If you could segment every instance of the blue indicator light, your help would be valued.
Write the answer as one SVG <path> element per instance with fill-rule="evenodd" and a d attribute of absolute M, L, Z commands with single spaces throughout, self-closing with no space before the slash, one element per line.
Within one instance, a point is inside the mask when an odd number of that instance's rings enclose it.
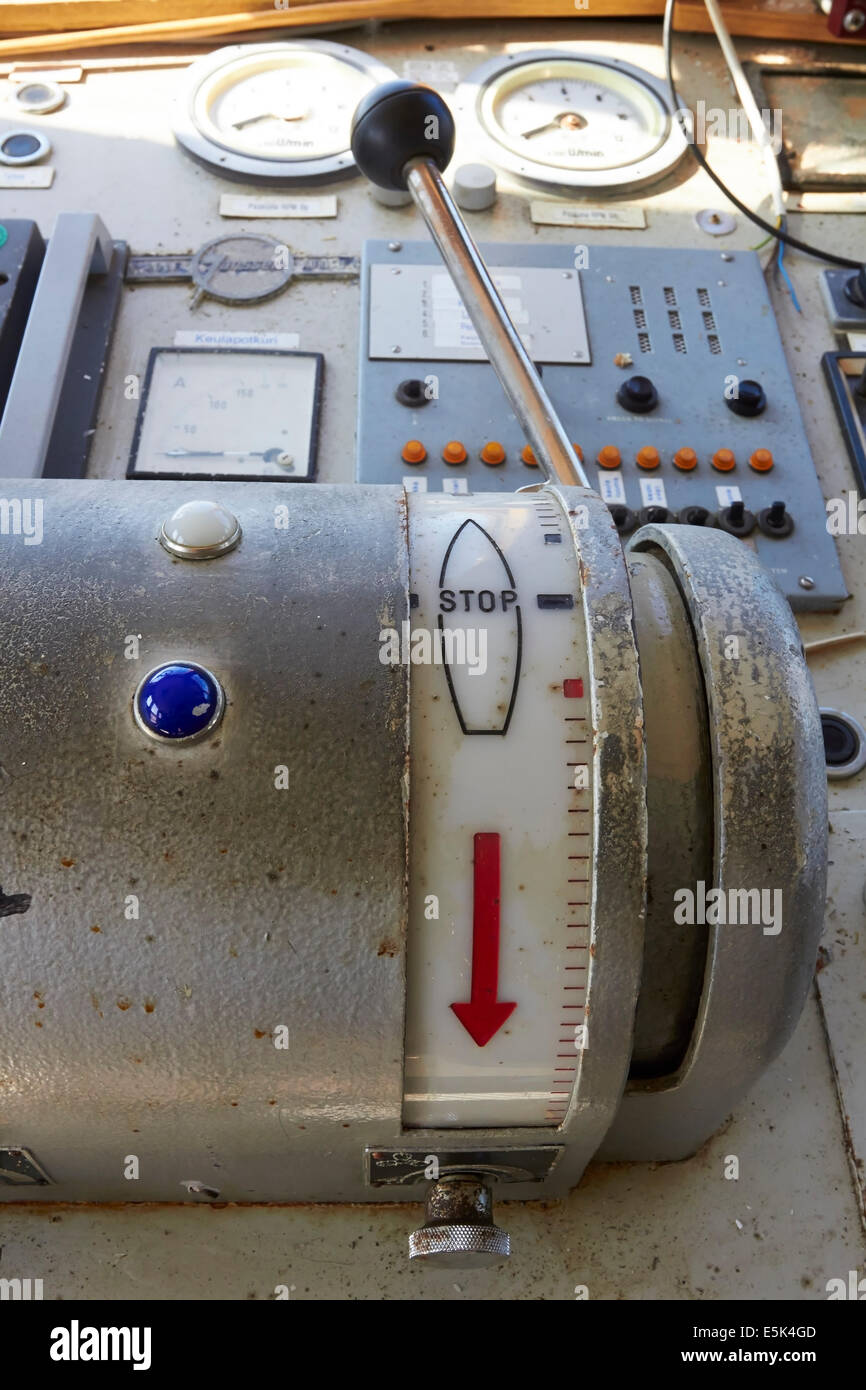
<path fill-rule="evenodd" d="M 134 709 L 137 721 L 145 731 L 155 736 L 176 740 L 186 740 L 198 737 L 217 723 L 223 711 L 224 697 L 219 683 L 211 673 L 196 664 L 175 662 L 158 667 L 144 678 L 135 696 Z"/>

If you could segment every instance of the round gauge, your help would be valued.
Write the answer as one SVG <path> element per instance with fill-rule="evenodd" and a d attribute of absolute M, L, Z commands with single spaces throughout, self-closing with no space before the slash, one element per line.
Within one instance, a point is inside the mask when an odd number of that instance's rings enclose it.
<path fill-rule="evenodd" d="M 615 59 L 574 55 L 558 50 L 536 50 L 494 59 L 476 70 L 457 92 L 457 106 L 464 118 L 471 114 L 481 129 L 489 158 L 506 170 L 527 182 L 619 192 L 660 178 L 680 159 L 686 148 L 684 136 L 674 117 L 664 84 L 645 71 Z"/>
<path fill-rule="evenodd" d="M 375 85 L 396 77 L 388 68 L 355 49 L 319 40 L 257 45 L 239 45 L 223 48 L 192 64 L 187 74 L 187 86 L 180 102 L 174 133 L 182 148 L 195 159 L 232 179 L 273 184 L 330 179 L 356 171 L 350 148 L 351 119 L 359 102 Z"/>

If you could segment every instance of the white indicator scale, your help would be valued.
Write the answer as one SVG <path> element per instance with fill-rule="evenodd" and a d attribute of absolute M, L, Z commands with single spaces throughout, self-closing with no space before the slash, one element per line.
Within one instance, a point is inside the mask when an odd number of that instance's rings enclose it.
<path fill-rule="evenodd" d="M 271 350 L 174 348 L 154 348 L 150 354 L 127 474 L 131 477 L 194 479 L 310 481 L 314 479 L 323 358 L 321 354 Z"/>
<path fill-rule="evenodd" d="M 410 904 L 404 1124 L 410 1128 L 557 1126 L 566 1118 L 585 1040 L 590 979 L 590 892 L 593 839 L 592 745 L 587 650 L 578 567 L 566 518 L 555 498 L 543 493 L 469 499 L 409 496 L 412 651 Z"/>

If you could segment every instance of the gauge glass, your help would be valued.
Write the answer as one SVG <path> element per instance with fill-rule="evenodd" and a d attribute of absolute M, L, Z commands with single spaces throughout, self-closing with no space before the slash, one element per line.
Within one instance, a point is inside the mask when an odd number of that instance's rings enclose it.
<path fill-rule="evenodd" d="M 261 54 L 228 65 L 201 84 L 195 96 L 193 114 L 198 127 L 213 140 L 227 148 L 270 157 L 325 158 L 349 149 L 352 113 L 372 85 L 368 74 L 331 55 L 301 50 L 279 54 Z"/>
<path fill-rule="evenodd" d="M 358 50 L 319 39 L 268 44 L 236 45 L 221 49 L 191 64 L 175 115 L 175 137 L 188 154 L 226 177 L 275 184 L 297 181 L 334 179 L 356 171 L 351 149 L 351 122 L 358 104 L 375 85 L 395 79 L 392 70 Z"/>
<path fill-rule="evenodd" d="M 557 61 L 535 62 L 505 72 L 485 90 L 480 115 L 489 132 L 509 150 L 536 163 L 573 171 L 618 167 L 644 159 L 657 150 L 668 132 L 668 112 L 649 88 L 614 69 L 580 60 L 565 59 Z"/>
<path fill-rule="evenodd" d="M 130 476 L 164 476 L 306 480 L 313 477 L 321 363 L 321 355 L 274 351 L 156 349 L 152 352 L 130 469 Z"/>

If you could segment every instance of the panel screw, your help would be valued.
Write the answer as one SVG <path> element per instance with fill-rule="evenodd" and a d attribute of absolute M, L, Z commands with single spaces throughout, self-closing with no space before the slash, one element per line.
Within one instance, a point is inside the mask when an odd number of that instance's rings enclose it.
<path fill-rule="evenodd" d="M 402 249 L 402 242 L 394 240 L 388 243 L 388 250 L 394 253 L 400 252 Z"/>
<path fill-rule="evenodd" d="M 813 578 L 809 576 L 804 575 L 799 577 L 798 582 L 799 586 L 805 590 L 812 590 L 815 586 L 815 582 Z"/>
<path fill-rule="evenodd" d="M 859 9 L 852 9 L 844 17 L 842 21 L 842 27 L 849 33 L 855 33 L 860 31 L 866 23 L 866 13 Z"/>

